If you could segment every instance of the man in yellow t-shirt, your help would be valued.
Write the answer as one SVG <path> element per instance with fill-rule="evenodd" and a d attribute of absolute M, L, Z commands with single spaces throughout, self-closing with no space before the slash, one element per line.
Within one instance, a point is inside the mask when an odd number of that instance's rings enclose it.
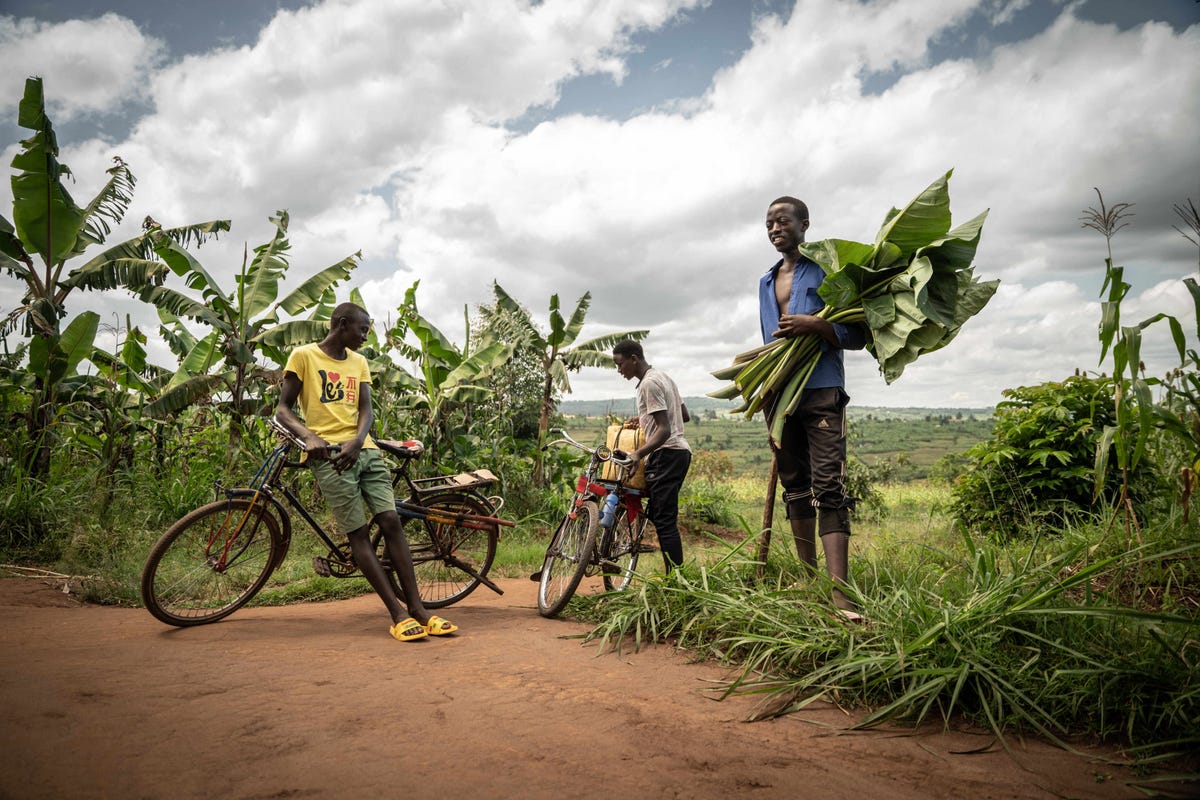
<path fill-rule="evenodd" d="M 275 418 L 305 442 L 307 459 L 337 524 L 347 534 L 355 562 L 387 607 L 394 623 L 388 631 L 396 640 L 405 641 L 454 633 L 458 627 L 441 617 L 430 615 L 419 598 L 410 550 L 396 510 L 390 472 L 369 432 L 374 421 L 370 395 L 371 376 L 366 359 L 356 351 L 366 341 L 371 321 L 366 311 L 354 303 L 342 303 L 332 313 L 329 333 L 321 343 L 300 346 L 289 355 Z M 405 598 L 401 604 L 368 538 L 370 521 L 378 522 Z M 297 402 L 305 419 L 301 421 L 293 409 Z"/>

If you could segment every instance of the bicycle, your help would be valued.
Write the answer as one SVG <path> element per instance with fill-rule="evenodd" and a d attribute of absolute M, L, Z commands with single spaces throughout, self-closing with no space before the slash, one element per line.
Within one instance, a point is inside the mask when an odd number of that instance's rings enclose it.
<path fill-rule="evenodd" d="M 345 578 L 358 572 L 347 541 L 335 541 L 309 512 L 292 486 L 282 483 L 283 471 L 304 466 L 288 457 L 296 450 L 304 451 L 305 443 L 271 417 L 267 423 L 282 441 L 268 456 L 246 488 L 227 488 L 217 483 L 217 500 L 194 510 L 176 521 L 153 546 L 141 574 L 140 593 L 148 612 L 164 623 L 183 627 L 215 622 L 228 616 L 254 598 L 286 557 L 292 536 L 291 508 L 308 524 L 328 549 L 327 556 L 313 558 L 314 570 L 321 576 Z M 436 610 L 465 598 L 481 584 L 502 595 L 503 591 L 486 576 L 495 556 L 500 527 L 515 524 L 497 516 L 504 500 L 480 493 L 497 479 L 488 470 L 423 478 L 410 477 L 409 468 L 425 451 L 421 441 L 403 441 L 375 440 L 380 449 L 401 461 L 393 470 L 393 486 L 407 485 L 407 499 L 397 499 L 396 509 L 404 522 L 423 605 Z M 369 536 L 398 596 L 404 598 L 377 525 Z M 409 521 L 421 522 L 410 530 Z"/>
<path fill-rule="evenodd" d="M 568 510 L 548 546 L 540 575 L 537 602 L 541 616 L 554 617 L 566 606 L 584 576 L 601 573 L 606 591 L 622 591 L 628 586 L 636 569 L 640 554 L 650 549 L 642 545 L 648 520 L 642 512 L 642 492 L 626 485 L 633 460 L 621 456 L 606 446 L 590 448 L 574 440 L 564 430 L 555 429 L 562 438 L 546 443 L 542 449 L 558 444 L 568 444 L 591 455 L 588 466 L 578 477 Z M 610 461 L 619 466 L 616 481 L 597 477 L 603 464 Z"/>

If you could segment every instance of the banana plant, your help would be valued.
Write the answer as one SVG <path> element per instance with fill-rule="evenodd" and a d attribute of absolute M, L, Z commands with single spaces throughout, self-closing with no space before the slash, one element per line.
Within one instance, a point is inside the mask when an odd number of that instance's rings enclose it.
<path fill-rule="evenodd" d="M 406 292 L 404 302 L 398 309 L 398 321 L 386 334 L 384 347 L 395 351 L 414 365 L 414 374 L 395 364 L 387 370 L 390 386 L 396 387 L 401 405 L 421 420 L 430 437 L 429 450 L 433 462 L 437 463 L 456 436 L 469 433 L 470 411 L 472 404 L 490 397 L 494 390 L 488 385 L 495 371 L 511 359 L 514 345 L 500 342 L 491 333 L 484 333 L 473 345 L 468 324 L 465 345 L 460 349 L 418 310 L 416 299 L 418 280 Z M 378 366 L 373 364 L 372 369 L 378 373 Z"/>
<path fill-rule="evenodd" d="M 233 421 L 230 431 L 230 458 L 239 451 L 247 417 L 264 408 L 267 388 L 278 379 L 278 367 L 286 362 L 287 352 L 294 346 L 320 340 L 326 335 L 336 285 L 354 271 L 362 254 L 357 252 L 317 272 L 280 299 L 281 284 L 289 267 L 288 212 L 281 210 L 269 220 L 276 226 L 271 240 L 255 248 L 253 258 L 245 250 L 232 292 L 223 290 L 212 275 L 185 248 L 166 235 L 156 235 L 156 224 L 149 225 L 156 254 L 173 274 L 183 279 L 187 292 L 164 284 L 146 286 L 138 296 L 157 307 L 161 323 L 160 332 L 180 360 L 179 366 L 157 398 L 146 407 L 150 415 L 172 416 L 195 404 L 214 402 L 227 407 Z M 209 329 L 202 337 L 193 336 L 183 324 L 185 318 L 201 323 Z M 307 317 L 283 320 L 282 313 L 293 317 L 307 313 Z"/>
<path fill-rule="evenodd" d="M 509 312 L 503 317 L 511 327 L 509 334 L 525 342 L 540 354 L 543 377 L 534 480 L 537 485 L 543 485 L 541 449 L 550 420 L 556 408 L 555 393 L 571 392 L 568 373 L 586 367 L 613 367 L 612 348 L 622 340 L 629 339 L 640 341 L 649 334 L 649 330 L 632 330 L 613 333 L 576 343 L 590 306 L 591 295 L 588 291 L 580 298 L 569 320 L 564 320 L 560 310 L 560 302 L 557 294 L 551 296 L 549 307 L 549 333 L 544 335 L 533 321 L 529 313 L 495 281 L 493 286 L 497 307 Z"/>
<path fill-rule="evenodd" d="M 143 413 L 148 398 L 153 396 L 170 375 L 169 371 L 148 362 L 145 346 L 147 338 L 140 328 L 132 325 L 127 316 L 124 341 L 116 352 L 111 353 L 95 345 L 87 358 L 95 368 L 94 374 L 72 376 L 71 402 L 64 410 L 63 419 L 72 426 L 71 440 L 76 448 L 94 457 L 100 465 L 100 475 L 96 483 L 98 511 L 103 519 L 110 506 L 119 468 L 133 466 L 136 434 L 154 424 Z"/>
<path fill-rule="evenodd" d="M 24 283 L 25 290 L 20 303 L 1 323 L 6 332 L 22 322 L 24 335 L 31 337 L 30 348 L 34 384 L 27 416 L 27 467 L 34 476 L 47 474 L 52 443 L 47 429 L 57 412 L 56 381 L 48 372 L 72 358 L 62 339 L 62 322 L 67 314 L 67 299 L 75 289 L 110 289 L 122 287 L 137 290 L 160 279 L 165 269 L 152 259 L 152 241 L 145 233 L 96 255 L 81 266 L 69 269 L 70 264 L 94 245 L 103 244 L 114 227 L 121 222 L 132 199 L 135 177 L 125 162 L 116 157 L 103 187 L 85 206 L 78 206 L 62 180 L 73 173 L 60 161 L 56 135 L 45 108 L 42 80 L 29 78 L 18 111 L 18 126 L 34 131 L 11 161 L 13 206 L 12 222 L 0 215 L 0 270 Z M 177 242 L 199 244 L 229 227 L 228 221 L 212 222 L 160 231 L 161 236 Z"/>

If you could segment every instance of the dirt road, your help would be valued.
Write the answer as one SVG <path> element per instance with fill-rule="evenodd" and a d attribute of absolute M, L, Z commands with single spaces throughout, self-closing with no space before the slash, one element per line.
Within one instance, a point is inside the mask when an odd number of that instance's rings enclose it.
<path fill-rule="evenodd" d="M 724 671 L 664 647 L 623 654 L 604 653 L 569 636 L 586 632 L 584 624 L 540 619 L 534 607 L 534 583 L 505 580 L 503 598 L 482 589 L 444 614 L 463 628 L 458 636 L 403 644 L 387 637 L 385 611 L 375 596 L 328 603 L 242 610 L 224 622 L 190 629 L 164 627 L 143 610 L 83 605 L 39 580 L 0 579 L 0 798 L 534 798 L 821 798 L 1123 798 L 1135 796 L 1126 771 L 1037 742 L 1015 742 L 1015 759 L 996 746 L 984 753 L 964 754 L 990 744 L 986 735 L 936 730 L 839 734 L 848 717 L 832 706 L 770 722 L 742 723 L 757 701 L 745 697 L 714 703 L 702 690 Z"/>

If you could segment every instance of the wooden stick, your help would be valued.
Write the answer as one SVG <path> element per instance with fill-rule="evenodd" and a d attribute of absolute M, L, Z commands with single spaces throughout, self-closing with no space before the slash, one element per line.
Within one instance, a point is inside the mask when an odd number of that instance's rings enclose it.
<path fill-rule="evenodd" d="M 760 579 L 764 576 L 770 545 L 772 532 L 778 470 L 776 458 L 773 451 L 769 473 L 763 517 L 762 527 L 760 531 L 757 556 L 757 574 Z"/>

